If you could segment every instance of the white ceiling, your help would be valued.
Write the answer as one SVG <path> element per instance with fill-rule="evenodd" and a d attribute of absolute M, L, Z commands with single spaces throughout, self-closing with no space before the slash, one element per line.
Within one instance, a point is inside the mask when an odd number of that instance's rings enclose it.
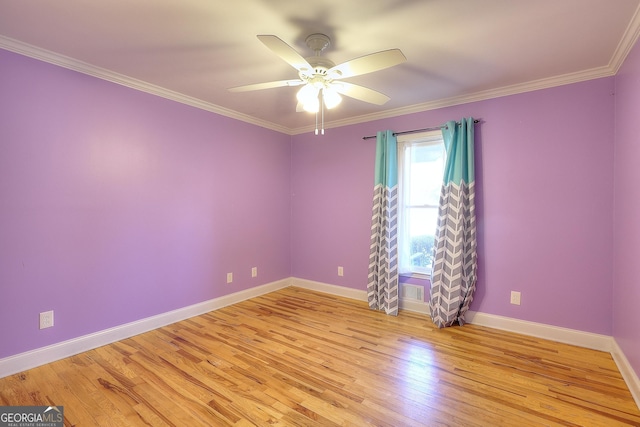
<path fill-rule="evenodd" d="M 312 130 L 315 120 L 313 114 L 296 112 L 295 87 L 283 87 L 254 92 L 232 93 L 226 90 L 232 86 L 297 78 L 297 71 L 271 52 L 255 36 L 261 34 L 275 34 L 305 56 L 312 56 L 304 41 L 308 34 L 320 32 L 330 36 L 333 44 L 322 54 L 337 63 L 382 50 L 399 47 L 408 59 L 406 63 L 384 70 L 346 80 L 387 94 L 392 99 L 382 107 L 347 98 L 336 108 L 326 113 L 326 127 L 337 126 L 607 76 L 614 75 L 640 33 L 639 0 L 319 0 L 315 1 L 289 0 L 120 0 L 98 1 L 76 0 L 0 0 L 0 47 L 283 132 L 293 134 Z"/>

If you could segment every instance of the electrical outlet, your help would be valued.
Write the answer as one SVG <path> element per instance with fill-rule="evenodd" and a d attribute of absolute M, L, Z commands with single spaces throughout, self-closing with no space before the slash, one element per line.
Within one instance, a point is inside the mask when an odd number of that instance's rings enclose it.
<path fill-rule="evenodd" d="M 39 318 L 39 328 L 42 329 L 49 328 L 54 326 L 54 314 L 53 310 L 49 311 L 40 313 Z"/>
<path fill-rule="evenodd" d="M 258 272 L 257 271 L 257 267 L 253 267 L 251 271 L 251 277 L 257 277 Z"/>
<path fill-rule="evenodd" d="M 511 291 L 511 294 L 510 303 L 516 305 L 520 305 L 521 303 L 521 293 L 517 291 Z"/>
<path fill-rule="evenodd" d="M 342 266 L 338 266 L 338 276 L 344 276 L 344 271 Z"/>
<path fill-rule="evenodd" d="M 228 284 L 233 282 L 233 273 L 227 273 L 227 282 Z"/>

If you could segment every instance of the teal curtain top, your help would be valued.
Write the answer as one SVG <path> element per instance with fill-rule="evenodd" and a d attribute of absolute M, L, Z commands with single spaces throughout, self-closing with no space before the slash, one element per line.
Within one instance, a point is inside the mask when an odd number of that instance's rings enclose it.
<path fill-rule="evenodd" d="M 464 118 L 458 123 L 455 121 L 449 121 L 442 129 L 443 138 L 447 155 L 443 183 L 445 186 L 451 182 L 459 186 L 462 181 L 469 184 L 475 181 L 474 160 L 474 118 Z"/>
<path fill-rule="evenodd" d="M 375 180 L 375 185 L 381 184 L 387 187 L 392 188 L 396 186 L 398 181 L 398 174 L 397 170 L 398 166 L 397 157 L 397 139 L 391 130 L 377 132 Z"/>

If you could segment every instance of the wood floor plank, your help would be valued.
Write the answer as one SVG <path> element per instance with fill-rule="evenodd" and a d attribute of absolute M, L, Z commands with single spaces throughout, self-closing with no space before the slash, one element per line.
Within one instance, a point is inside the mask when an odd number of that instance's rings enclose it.
<path fill-rule="evenodd" d="M 640 426 L 640 413 L 610 354 L 474 325 L 437 329 L 425 315 L 402 311 L 396 318 L 368 309 L 367 303 L 291 287 L 258 297 L 18 374 L 0 379 L 0 405 L 65 405 L 65 426 L 367 426 L 582 426 Z"/>

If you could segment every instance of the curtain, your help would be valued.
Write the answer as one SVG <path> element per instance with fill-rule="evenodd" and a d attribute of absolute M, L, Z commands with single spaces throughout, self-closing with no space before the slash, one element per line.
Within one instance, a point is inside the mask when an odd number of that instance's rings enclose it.
<path fill-rule="evenodd" d="M 398 202 L 397 142 L 391 130 L 377 133 L 375 176 L 372 216 L 369 268 L 367 289 L 369 308 L 379 310 L 384 310 L 388 315 L 398 315 L 399 300 L 398 295 L 398 257 L 397 234 Z"/>
<path fill-rule="evenodd" d="M 474 146 L 474 118 L 466 118 L 457 123 L 453 121 L 448 122 L 442 130 L 447 156 L 439 205 L 438 222 L 435 239 L 429 304 L 432 320 L 440 328 L 456 324 L 464 325 L 464 316 L 473 298 L 477 276 L 477 253 L 475 207 Z"/>

